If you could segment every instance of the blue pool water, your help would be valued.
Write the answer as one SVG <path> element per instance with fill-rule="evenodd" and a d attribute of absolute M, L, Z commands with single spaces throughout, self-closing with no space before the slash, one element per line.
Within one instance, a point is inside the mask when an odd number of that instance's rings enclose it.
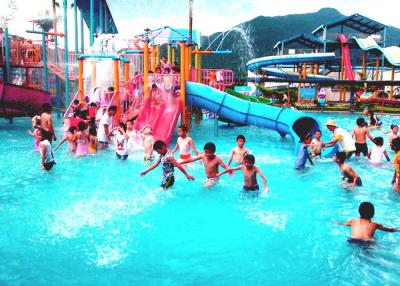
<path fill-rule="evenodd" d="M 242 183 L 241 175 L 223 177 L 214 189 L 206 190 L 201 187 L 205 179 L 203 167 L 196 162 L 189 171 L 197 180 L 189 182 L 177 171 L 177 179 L 173 190 L 158 191 L 161 169 L 157 169 L 141 179 L 138 174 L 144 167 L 139 154 L 125 162 L 117 161 L 112 150 L 94 157 L 74 158 L 68 153 L 66 145 L 55 153 L 57 164 L 51 172 L 46 173 L 40 170 L 39 155 L 33 152 L 32 138 L 24 132 L 30 127 L 30 119 L 16 119 L 13 125 L 0 121 L 0 152 L 2 160 L 0 168 L 0 285 L 383 285 L 400 285 L 400 234 L 377 232 L 378 244 L 368 249 L 361 249 L 346 242 L 350 229 L 331 223 L 357 217 L 359 202 L 372 201 L 376 208 L 375 220 L 391 226 L 400 226 L 400 196 L 392 191 L 389 184 L 392 174 L 392 166 L 372 167 L 363 159 L 350 161 L 351 166 L 361 175 L 364 185 L 353 192 L 345 191 L 338 186 L 341 177 L 337 166 L 331 161 L 317 162 L 316 166 L 303 173 L 293 171 L 294 143 L 289 139 L 281 139 L 276 132 L 254 127 L 219 128 L 219 137 L 213 137 L 213 121 L 209 120 L 194 129 L 191 135 L 199 149 L 208 141 L 216 142 L 217 152 L 226 162 L 237 134 L 244 134 L 247 139 L 246 145 L 256 157 L 256 163 L 267 176 L 270 194 L 257 196 L 244 195 L 241 191 Z M 317 114 L 321 122 L 334 118 L 345 129 L 352 129 L 357 115 Z M 382 116 L 387 125 L 397 121 L 398 117 Z M 61 125 L 57 120 L 58 132 L 61 138 Z M 373 131 L 373 135 L 378 135 L 381 131 Z"/>

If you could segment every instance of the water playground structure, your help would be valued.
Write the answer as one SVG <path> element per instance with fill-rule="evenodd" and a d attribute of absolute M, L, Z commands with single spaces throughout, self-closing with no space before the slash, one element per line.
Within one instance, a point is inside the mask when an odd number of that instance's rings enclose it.
<path fill-rule="evenodd" d="M 297 35 L 277 42 L 273 48 L 277 51 L 275 56 L 269 56 L 255 59 L 248 62 L 247 67 L 254 82 L 280 83 L 286 86 L 289 94 L 291 90 L 297 90 L 297 103 L 314 100 L 320 87 L 331 87 L 337 90 L 335 97 L 329 100 L 340 102 L 376 103 L 382 106 L 385 104 L 398 106 L 400 102 L 395 99 L 397 93 L 399 82 L 397 77 L 400 60 L 400 48 L 396 46 L 386 47 L 386 34 L 387 26 L 359 14 L 355 14 L 332 22 L 321 25 L 311 32 Z"/>
<path fill-rule="evenodd" d="M 101 87 L 114 87 L 106 106 L 114 104 L 119 108 L 115 117 L 116 122 L 135 118 L 135 128 L 139 130 L 148 124 L 155 132 L 155 137 L 169 142 L 180 116 L 181 123 L 191 125 L 192 115 L 199 117 L 202 109 L 209 111 L 228 121 L 243 125 L 253 125 L 274 130 L 282 136 L 289 135 L 296 143 L 306 134 L 321 128 L 321 124 L 311 116 L 296 110 L 261 103 L 248 96 L 236 96 L 224 91 L 226 87 L 232 87 L 235 83 L 233 71 L 221 69 L 205 69 L 202 65 L 202 57 L 211 54 L 229 54 L 230 51 L 201 50 L 200 34 L 193 30 L 177 29 L 167 26 L 152 30 L 146 29 L 144 33 L 134 36 L 130 39 L 119 39 L 107 32 L 118 32 L 108 8 L 95 11 L 78 0 L 74 10 L 81 9 L 81 30 L 84 19 L 90 30 L 91 49 L 85 50 L 81 38 L 81 50 L 78 46 L 79 41 L 77 25 L 75 31 L 75 51 L 68 51 L 68 30 L 61 33 L 38 30 L 28 30 L 42 35 L 42 42 L 27 45 L 25 40 L 10 40 L 6 28 L 3 40 L 5 51 L 1 58 L 3 63 L 5 86 L 2 98 L 10 98 L 7 91 L 16 68 L 25 70 L 22 84 L 26 87 L 17 94 L 30 107 L 29 112 L 9 111 L 12 106 L 19 106 L 20 99 L 12 98 L 1 102 L 2 112 L 0 116 L 8 118 L 36 113 L 38 97 L 27 99 L 26 95 L 41 84 L 43 101 L 49 100 L 47 90 L 53 93 L 58 111 L 65 110 L 64 116 L 69 116 L 72 103 L 76 99 L 82 101 L 93 96 L 95 90 Z M 359 101 L 398 104 L 394 99 L 395 76 L 399 63 L 400 47 L 380 47 L 372 37 L 383 30 L 383 45 L 385 41 L 386 26 L 357 14 L 322 25 L 309 34 L 303 34 L 278 42 L 275 46 L 278 55 L 258 58 L 248 61 L 249 82 L 283 83 L 287 88 L 289 104 L 291 89 L 298 89 L 298 102 L 315 99 L 321 87 L 338 86 L 340 102 L 348 101 L 350 88 L 351 101 L 355 101 L 356 93 L 366 83 L 376 86 L 388 85 L 390 89 L 388 98 L 377 99 L 365 90 L 359 96 Z M 163 54 L 169 67 L 179 62 L 173 74 L 160 74 L 156 72 Z M 346 35 L 346 29 L 363 33 L 364 38 Z M 57 38 L 64 38 L 64 48 L 57 47 Z M 29 69 L 41 70 L 32 76 Z M 94 30 L 105 32 L 94 36 Z M 104 1 L 99 1 L 98 5 L 107 5 Z M 298 49 L 287 49 L 294 44 Z M 389 72 L 391 80 L 385 80 Z M 75 89 L 74 97 L 69 95 Z M 64 95 L 60 89 L 64 85 Z"/>

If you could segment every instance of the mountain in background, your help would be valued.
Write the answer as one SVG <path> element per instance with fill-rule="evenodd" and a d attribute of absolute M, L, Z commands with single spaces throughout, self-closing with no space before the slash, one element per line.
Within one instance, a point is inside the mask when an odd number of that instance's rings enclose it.
<path fill-rule="evenodd" d="M 203 66 L 210 68 L 222 68 L 231 69 L 242 74 L 246 74 L 246 64 L 249 60 L 257 57 L 274 55 L 277 52 L 273 50 L 273 46 L 279 41 L 303 33 L 310 33 L 322 24 L 340 19 L 346 16 L 335 9 L 331 8 L 323 8 L 317 12 L 312 13 L 270 17 L 260 16 L 236 26 L 233 30 L 222 32 L 218 32 L 211 35 L 202 37 L 202 49 L 209 47 L 212 50 L 232 50 L 233 54 L 223 55 L 203 55 Z M 387 46 L 400 44 L 400 29 L 390 26 L 387 28 Z M 220 42 L 224 38 L 223 43 Z"/>

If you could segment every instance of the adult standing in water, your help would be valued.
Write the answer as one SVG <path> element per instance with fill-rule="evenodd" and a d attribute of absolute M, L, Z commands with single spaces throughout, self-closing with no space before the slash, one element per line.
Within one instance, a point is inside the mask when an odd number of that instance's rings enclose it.
<path fill-rule="evenodd" d="M 340 152 L 341 151 L 346 153 L 346 158 L 349 159 L 354 153 L 356 149 L 355 146 L 355 142 L 351 136 L 350 133 L 343 129 L 337 126 L 336 121 L 334 120 L 328 120 L 326 124 L 328 130 L 332 132 L 333 132 L 332 141 L 325 143 L 324 144 L 325 147 L 334 146 L 337 142 L 339 145 Z"/>
<path fill-rule="evenodd" d="M 42 107 L 43 112 L 41 115 L 41 130 L 44 137 L 46 139 L 52 144 L 52 140 L 56 141 L 57 139 L 56 135 L 55 134 L 53 126 L 53 122 L 51 113 L 52 111 L 52 105 L 49 103 L 45 103 Z"/>

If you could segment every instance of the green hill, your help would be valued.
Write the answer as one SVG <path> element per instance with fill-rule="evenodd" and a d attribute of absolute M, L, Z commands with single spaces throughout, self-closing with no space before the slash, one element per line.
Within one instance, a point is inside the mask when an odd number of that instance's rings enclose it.
<path fill-rule="evenodd" d="M 229 55 L 207 55 L 203 56 L 203 66 L 211 68 L 223 68 L 232 69 L 236 72 L 245 73 L 246 69 L 245 66 L 248 60 L 258 57 L 272 55 L 274 54 L 273 47 L 279 40 L 285 39 L 301 33 L 310 33 L 316 28 L 322 24 L 339 19 L 346 16 L 332 8 L 324 8 L 314 13 L 298 14 L 270 17 L 260 16 L 239 25 L 231 31 L 219 32 L 202 38 L 202 47 L 206 49 L 209 45 L 211 50 L 215 50 L 219 45 L 219 50 L 231 50 L 234 52 Z M 387 45 L 396 45 L 400 43 L 400 29 L 393 27 L 388 27 L 387 34 Z M 225 38 L 223 42 L 221 43 L 221 38 Z"/>

